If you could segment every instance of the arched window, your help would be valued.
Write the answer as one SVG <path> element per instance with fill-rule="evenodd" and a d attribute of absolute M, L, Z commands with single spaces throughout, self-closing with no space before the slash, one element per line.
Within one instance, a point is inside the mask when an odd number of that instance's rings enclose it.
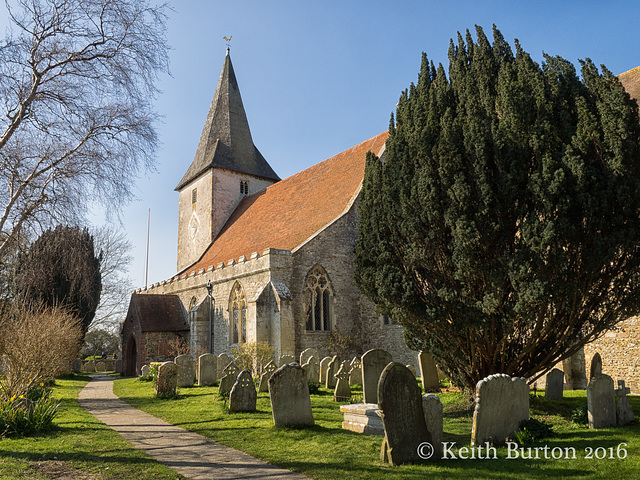
<path fill-rule="evenodd" d="M 329 280 L 325 270 L 319 264 L 309 272 L 305 285 L 305 295 L 306 331 L 330 331 L 332 322 L 332 308 L 331 306 L 332 292 Z"/>
<path fill-rule="evenodd" d="M 229 310 L 230 312 L 230 339 L 232 344 L 246 343 L 247 339 L 247 307 L 243 287 L 238 283 L 236 283 L 233 288 L 231 293 Z"/>

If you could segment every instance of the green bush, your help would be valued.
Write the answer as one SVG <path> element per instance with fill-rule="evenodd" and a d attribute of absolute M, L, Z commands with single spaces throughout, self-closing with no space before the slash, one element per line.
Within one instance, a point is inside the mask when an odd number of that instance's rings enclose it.
<path fill-rule="evenodd" d="M 588 425 L 588 410 L 587 403 L 584 403 L 583 405 L 573 410 L 571 417 L 573 423 L 580 425 Z"/>
<path fill-rule="evenodd" d="M 311 380 L 308 382 L 309 393 L 312 394 L 317 394 L 319 390 L 320 386 L 319 384 Z"/>
<path fill-rule="evenodd" d="M 551 437 L 554 435 L 552 427 L 544 422 L 536 419 L 531 418 L 531 419 L 521 421 L 519 425 L 519 430 L 515 434 L 516 439 L 520 445 L 529 445 L 538 440 Z"/>
<path fill-rule="evenodd" d="M 41 388 L 31 389 L 27 395 L 13 396 L 9 399 L 0 401 L 0 437 L 4 437 L 14 435 L 27 435 L 47 431 L 53 426 L 53 419 L 57 413 L 60 403 L 51 398 L 48 387 L 41 386 Z"/>

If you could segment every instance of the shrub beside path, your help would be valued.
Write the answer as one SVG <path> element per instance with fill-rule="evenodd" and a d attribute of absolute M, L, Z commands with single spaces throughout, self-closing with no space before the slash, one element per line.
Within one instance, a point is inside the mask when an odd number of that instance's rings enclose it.
<path fill-rule="evenodd" d="M 140 449 L 187 478 L 194 480 L 227 479 L 303 480 L 308 477 L 269 464 L 240 451 L 222 445 L 200 435 L 187 431 L 134 408 L 119 399 L 113 392 L 113 379 L 106 374 L 92 374 L 92 380 L 83 388 L 78 397 L 80 405 L 91 413 L 94 417 L 103 422 L 122 436 L 136 448 Z"/>

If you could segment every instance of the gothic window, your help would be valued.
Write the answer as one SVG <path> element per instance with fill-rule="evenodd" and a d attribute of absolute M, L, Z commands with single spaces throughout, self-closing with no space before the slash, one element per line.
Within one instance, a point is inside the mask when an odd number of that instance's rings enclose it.
<path fill-rule="evenodd" d="M 245 296 L 242 287 L 238 282 L 233 287 L 230 299 L 230 339 L 232 344 L 246 343 L 247 339 L 247 309 Z"/>
<path fill-rule="evenodd" d="M 332 320 L 332 310 L 331 306 L 332 292 L 326 271 L 320 266 L 315 266 L 307 276 L 305 287 L 305 299 L 306 331 L 330 331 Z"/>

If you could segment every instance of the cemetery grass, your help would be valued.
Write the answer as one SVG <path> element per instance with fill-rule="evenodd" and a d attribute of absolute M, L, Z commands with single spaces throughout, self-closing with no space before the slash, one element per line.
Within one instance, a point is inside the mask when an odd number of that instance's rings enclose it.
<path fill-rule="evenodd" d="M 56 478 L 67 479 L 100 480 L 131 478 L 138 480 L 172 480 L 185 478 L 140 451 L 135 449 L 115 432 L 97 420 L 79 405 L 77 399 L 78 393 L 89 380 L 88 376 L 72 375 L 61 379 L 57 379 L 52 394 L 53 398 L 60 399 L 61 405 L 58 413 L 54 419 L 54 427 L 51 431 L 37 435 L 0 438 L 0 480 L 26 479 L 33 480 Z"/>
<path fill-rule="evenodd" d="M 343 416 L 329 391 L 323 388 L 311 398 L 316 426 L 298 429 L 274 428 L 268 393 L 259 393 L 256 413 L 230 413 L 225 400 L 217 397 L 217 387 L 180 388 L 178 398 L 171 400 L 157 400 L 153 394 L 153 383 L 117 378 L 114 388 L 116 394 L 133 406 L 188 430 L 192 431 L 276 465 L 299 472 L 314 479 L 421 479 L 428 475 L 441 479 L 500 479 L 597 478 L 620 479 L 637 478 L 640 467 L 640 425 L 595 431 L 571 422 L 572 411 L 586 402 L 586 391 L 567 391 L 563 400 L 546 401 L 541 390 L 531 396 L 531 416 L 552 425 L 555 433 L 554 437 L 538 441 L 533 447 L 561 448 L 574 447 L 577 458 L 544 459 L 544 450 L 539 450 L 539 459 L 507 458 L 507 448 L 497 449 L 497 459 L 453 459 L 430 463 L 393 467 L 380 463 L 381 436 L 359 434 L 341 429 Z M 452 451 L 457 455 L 460 447 L 469 447 L 473 410 L 473 403 L 461 393 L 444 393 L 439 395 L 444 405 L 444 442 L 457 442 Z M 637 421 L 640 410 L 640 397 L 629 396 Z M 585 458 L 590 448 L 594 451 L 606 452 L 606 459 Z M 617 446 L 624 443 L 627 454 L 625 459 L 617 459 Z"/>

